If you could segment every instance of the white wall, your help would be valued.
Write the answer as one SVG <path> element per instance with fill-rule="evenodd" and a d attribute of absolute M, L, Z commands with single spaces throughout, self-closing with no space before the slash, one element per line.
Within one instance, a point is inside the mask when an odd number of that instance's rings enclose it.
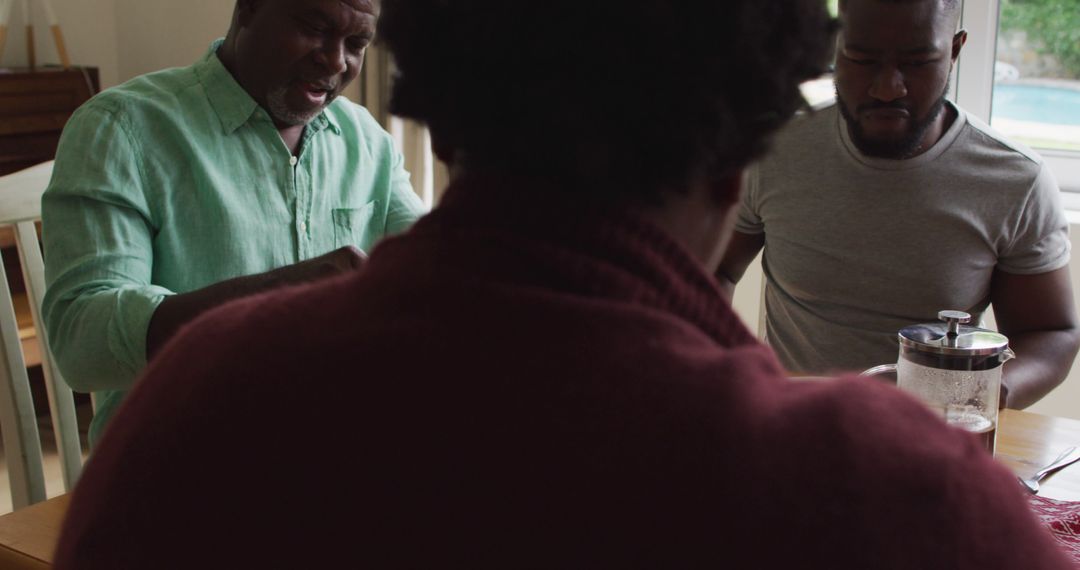
<path fill-rule="evenodd" d="M 760 336 L 759 325 L 759 319 L 762 301 L 761 296 L 764 276 L 762 271 L 761 262 L 762 255 L 759 253 L 755 260 L 748 266 L 735 291 L 732 302 L 734 310 L 752 332 Z"/>
<path fill-rule="evenodd" d="M 118 62 L 118 75 L 121 81 L 149 72 L 165 68 L 189 65 L 206 53 L 211 40 L 224 36 L 229 26 L 234 3 L 228 0 L 109 0 L 115 3 Z"/>
<path fill-rule="evenodd" d="M 202 56 L 215 38 L 223 37 L 228 29 L 234 4 L 233 0 L 51 0 L 64 35 L 70 57 L 75 64 L 98 67 L 103 88 L 111 87 L 139 75 L 164 68 L 189 65 Z M 25 21 L 20 2 L 13 0 L 15 4 L 11 17 L 8 38 L 0 67 L 23 67 L 27 66 Z M 39 65 L 60 63 L 39 0 L 29 0 L 35 28 L 35 49 Z M 354 100 L 359 100 L 359 85 L 355 84 L 345 94 Z"/>
<path fill-rule="evenodd" d="M 188 65 L 201 56 L 213 39 L 224 35 L 230 21 L 233 3 L 228 0 L 51 0 L 66 41 L 70 57 L 75 64 L 98 67 L 103 87 L 110 87 L 143 73 L 169 67 Z M 27 66 L 25 22 L 20 3 L 16 0 L 9 27 L 9 38 L 0 66 L 23 67 Z M 39 64 L 58 64 L 59 60 L 39 0 L 30 0 L 30 11 L 34 22 L 35 48 Z"/>
<path fill-rule="evenodd" d="M 1026 410 L 1032 412 L 1054 416 L 1067 417 L 1080 420 L 1080 356 L 1078 356 L 1069 375 L 1061 385 L 1043 399 Z M 763 278 L 759 257 L 751 264 L 736 290 L 733 302 L 736 312 L 753 332 L 758 332 L 761 285 Z M 1069 212 L 1073 259 L 1070 269 L 1075 298 L 1080 302 L 1080 212 Z M 984 325 L 991 329 L 993 325 L 992 316 Z"/>
<path fill-rule="evenodd" d="M 116 84 L 119 79 L 118 49 L 116 19 L 116 0 L 52 0 L 70 56 L 74 64 L 98 67 L 103 87 Z M 14 2 L 4 54 L 0 62 L 0 67 L 25 67 L 27 63 L 25 25 L 26 19 L 21 8 L 21 2 Z M 59 60 L 45 16 L 38 0 L 30 0 L 29 5 L 34 25 L 35 49 L 38 64 L 58 64 Z M 142 0 L 156 3 L 162 0 Z"/>

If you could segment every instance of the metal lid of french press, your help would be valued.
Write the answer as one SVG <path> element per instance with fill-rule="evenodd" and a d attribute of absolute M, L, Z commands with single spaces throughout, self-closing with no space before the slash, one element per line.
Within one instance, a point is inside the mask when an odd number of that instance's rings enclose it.
<path fill-rule="evenodd" d="M 922 324 L 905 327 L 899 331 L 899 341 L 902 346 L 919 352 L 945 356 L 970 357 L 1000 355 L 1008 351 L 1008 338 L 998 332 L 965 325 L 971 322 L 971 315 L 965 312 L 947 310 L 938 312 L 938 318 L 944 322 Z"/>

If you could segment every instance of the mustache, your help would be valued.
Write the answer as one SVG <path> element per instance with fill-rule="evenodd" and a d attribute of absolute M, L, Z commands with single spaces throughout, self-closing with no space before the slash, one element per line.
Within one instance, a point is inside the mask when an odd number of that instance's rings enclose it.
<path fill-rule="evenodd" d="M 912 110 L 910 106 L 897 101 L 887 102 L 876 101 L 874 102 L 861 104 L 856 107 L 856 112 L 861 113 L 865 111 L 882 110 L 902 110 L 912 114 Z"/>
<path fill-rule="evenodd" d="M 316 80 L 302 78 L 300 82 L 308 84 L 317 89 L 332 92 L 336 91 L 340 85 L 340 82 L 328 79 L 314 79 Z"/>

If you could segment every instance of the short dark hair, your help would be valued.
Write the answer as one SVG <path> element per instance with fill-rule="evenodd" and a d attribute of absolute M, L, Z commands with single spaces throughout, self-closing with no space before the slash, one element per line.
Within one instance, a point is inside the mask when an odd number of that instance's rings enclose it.
<path fill-rule="evenodd" d="M 959 8 L 959 0 L 929 0 L 930 1 L 936 1 L 941 2 L 943 6 L 947 11 L 952 12 Z M 929 1 L 927 0 L 877 0 L 888 3 L 915 3 L 925 1 Z M 851 0 L 838 0 L 838 9 L 842 11 L 846 9 L 847 3 Z"/>
<path fill-rule="evenodd" d="M 379 33 L 395 56 L 398 72 L 392 94 L 391 112 L 428 123 L 436 140 L 485 165 L 558 181 L 568 190 L 615 191 L 620 197 L 657 198 L 663 189 L 681 189 L 693 175 L 730 175 L 764 153 L 769 137 L 804 104 L 799 83 L 822 73 L 831 52 L 835 22 L 828 14 L 823 0 L 546 0 L 384 0 Z"/>

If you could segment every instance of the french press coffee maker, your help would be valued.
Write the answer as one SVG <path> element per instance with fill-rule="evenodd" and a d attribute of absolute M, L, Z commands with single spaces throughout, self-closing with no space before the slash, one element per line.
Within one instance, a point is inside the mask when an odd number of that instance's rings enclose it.
<path fill-rule="evenodd" d="M 898 332 L 899 354 L 898 363 L 877 366 L 862 373 L 866 376 L 895 371 L 898 388 L 917 397 L 951 425 L 978 435 L 990 453 L 994 452 L 1003 364 L 1016 356 L 1008 345 L 1008 338 L 997 332 L 968 325 L 971 321 L 971 314 L 947 310 L 937 313 L 941 322 L 908 326 Z"/>

